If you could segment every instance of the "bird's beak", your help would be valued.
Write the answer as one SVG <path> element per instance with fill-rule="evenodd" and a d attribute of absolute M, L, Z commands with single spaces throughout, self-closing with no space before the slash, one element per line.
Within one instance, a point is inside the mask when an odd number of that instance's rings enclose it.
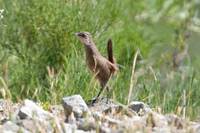
<path fill-rule="evenodd" d="M 75 33 L 75 36 L 80 36 L 80 32 L 76 32 L 78 33 Z"/>

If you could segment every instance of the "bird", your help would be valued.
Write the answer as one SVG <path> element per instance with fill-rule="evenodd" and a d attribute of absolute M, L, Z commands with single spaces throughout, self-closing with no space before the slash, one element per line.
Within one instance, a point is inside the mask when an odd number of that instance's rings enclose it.
<path fill-rule="evenodd" d="M 86 57 L 86 62 L 87 66 L 92 73 L 99 82 L 101 88 L 96 97 L 92 101 L 92 103 L 95 103 L 98 99 L 104 89 L 108 90 L 109 92 L 109 88 L 107 84 L 112 75 L 113 75 L 118 71 L 118 67 L 115 60 L 113 56 L 112 44 L 112 40 L 110 39 L 108 40 L 107 47 L 108 56 L 107 58 L 103 56 L 102 55 L 97 48 L 92 38 L 92 35 L 88 32 L 77 32 L 75 34 L 83 45 L 84 45 Z"/>

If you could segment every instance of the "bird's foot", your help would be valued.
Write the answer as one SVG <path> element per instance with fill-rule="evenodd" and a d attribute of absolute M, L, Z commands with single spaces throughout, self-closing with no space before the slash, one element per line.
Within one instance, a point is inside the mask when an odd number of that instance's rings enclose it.
<path fill-rule="evenodd" d="M 96 102 L 97 104 L 98 99 L 99 98 L 94 98 L 90 100 L 86 103 L 91 106 L 93 106 Z"/>
<path fill-rule="evenodd" d="M 93 99 L 92 100 L 91 102 L 93 106 L 97 101 L 97 98 Z"/>

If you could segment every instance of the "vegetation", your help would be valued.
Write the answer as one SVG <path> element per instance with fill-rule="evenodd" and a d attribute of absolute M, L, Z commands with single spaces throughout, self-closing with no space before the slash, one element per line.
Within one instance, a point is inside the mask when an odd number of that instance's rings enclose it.
<path fill-rule="evenodd" d="M 112 86 L 112 98 L 126 104 L 128 99 L 133 61 L 136 50 L 139 49 L 140 53 L 137 58 L 135 72 L 132 76 L 134 81 L 133 83 L 132 100 L 140 100 L 145 102 L 156 109 L 161 109 L 165 113 L 174 112 L 180 115 L 185 115 L 183 111 L 186 111 L 186 117 L 197 118 L 200 112 L 200 78 L 199 74 L 200 70 L 200 66 L 198 54 L 200 47 L 198 43 L 200 30 L 199 23 L 200 3 L 194 0 L 190 1 L 186 0 L 170 0 L 166 1 L 158 0 L 154 0 L 150 1 L 146 0 L 137 1 L 131 0 L 73 0 L 0 0 L 0 9 L 5 9 L 1 14 L 0 25 L 0 97 L 5 98 L 12 98 L 15 102 L 25 98 L 31 98 L 43 102 L 49 102 L 53 104 L 60 102 L 61 97 L 78 93 L 88 100 L 95 96 L 99 87 L 86 68 L 84 57 L 84 48 L 74 35 L 75 32 L 82 31 L 89 31 L 93 36 L 98 48 L 106 57 L 106 45 L 108 38 L 112 38 L 114 45 L 114 52 L 117 62 L 122 66 L 117 74 L 109 84 Z M 183 52 L 188 45 L 189 49 L 177 65 L 173 62 L 179 54 Z"/>

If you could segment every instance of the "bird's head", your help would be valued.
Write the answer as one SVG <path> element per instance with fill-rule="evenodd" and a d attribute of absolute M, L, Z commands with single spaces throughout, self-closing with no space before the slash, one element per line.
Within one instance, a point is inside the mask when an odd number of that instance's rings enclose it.
<path fill-rule="evenodd" d="M 92 37 L 90 33 L 88 32 L 78 32 L 74 34 L 80 39 L 78 40 L 82 41 L 80 42 L 86 45 L 90 45 L 93 41 L 92 42 Z"/>

